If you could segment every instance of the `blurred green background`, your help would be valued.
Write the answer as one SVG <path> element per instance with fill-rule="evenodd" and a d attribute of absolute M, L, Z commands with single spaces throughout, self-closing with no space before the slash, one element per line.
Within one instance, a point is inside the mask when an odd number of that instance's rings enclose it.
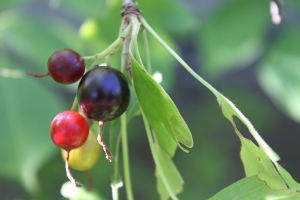
<path fill-rule="evenodd" d="M 278 26 L 272 24 L 268 0 L 176 0 L 152 0 L 150 1 L 138 1 L 138 7 L 148 22 L 182 57 L 191 67 L 236 105 L 250 120 L 265 140 L 281 157 L 280 164 L 287 169 L 296 180 L 300 181 L 299 143 L 300 135 L 300 0 L 283 1 L 283 10 L 284 22 Z M 40 200 L 65 199 L 60 193 L 60 189 L 67 179 L 60 151 L 52 142 L 49 133 L 49 125 L 56 114 L 71 107 L 76 92 L 77 84 L 69 85 L 60 85 L 49 78 L 37 79 L 24 75 L 29 71 L 40 73 L 46 72 L 46 63 L 49 56 L 58 49 L 71 48 L 83 55 L 90 55 L 100 52 L 116 39 L 121 20 L 121 0 L 0 0 L 0 7 L 0 196 L 1 200 L 19 200 L 36 199 Z M 164 75 L 162 85 L 172 97 L 193 133 L 195 145 L 188 155 L 179 150 L 173 159 L 185 181 L 184 192 L 178 195 L 179 199 L 206 199 L 230 184 L 244 177 L 243 167 L 239 157 L 240 143 L 231 125 L 223 116 L 214 96 L 205 88 L 190 76 L 163 48 L 152 36 L 148 33 L 153 72 L 158 71 Z M 154 171 L 154 164 L 141 118 L 137 116 L 128 127 L 131 174 L 135 198 L 146 200 L 158 199 Z M 105 199 L 111 199 L 110 179 L 113 172 L 112 165 L 102 156 L 98 164 L 91 172 L 94 178 L 95 193 Z M 85 173 L 73 170 L 73 175 L 82 182 L 86 180 Z M 252 139 L 244 126 L 237 122 L 238 127 L 245 137 Z M 124 187 L 120 189 L 120 199 L 126 199 Z M 112 65 L 118 66 L 120 59 L 116 55 Z"/>

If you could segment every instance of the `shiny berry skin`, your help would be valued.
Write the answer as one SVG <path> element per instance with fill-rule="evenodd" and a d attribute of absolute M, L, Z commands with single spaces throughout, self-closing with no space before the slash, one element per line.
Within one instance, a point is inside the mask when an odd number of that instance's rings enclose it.
<path fill-rule="evenodd" d="M 92 169 L 96 164 L 99 159 L 101 152 L 101 148 L 94 133 L 90 132 L 88 137 L 85 143 L 81 146 L 71 151 L 70 150 L 69 166 L 77 170 L 84 171 Z M 66 156 L 67 152 L 63 149 L 61 149 L 61 153 L 64 160 L 66 160 Z"/>
<path fill-rule="evenodd" d="M 72 50 L 68 49 L 63 49 L 53 53 L 48 60 L 48 72 L 51 77 L 57 82 L 64 84 L 70 84 L 75 82 L 79 80 L 83 75 L 85 71 L 85 64 L 83 58 L 76 52 Z"/>
<path fill-rule="evenodd" d="M 88 118 L 103 122 L 112 120 L 118 117 L 124 113 L 127 108 L 129 104 L 130 98 L 130 92 L 127 80 L 125 76 L 121 72 L 116 69 L 109 67 L 99 66 L 87 72 L 82 78 L 78 86 L 77 95 L 78 102 L 82 111 Z"/>
<path fill-rule="evenodd" d="M 65 111 L 61 113 L 58 114 L 53 120 L 50 126 L 50 131 L 51 137 L 54 143 L 58 146 L 66 150 L 66 151 L 70 151 L 83 145 L 86 140 L 87 140 L 89 132 L 89 125 L 87 120 L 82 115 L 75 111 Z"/>

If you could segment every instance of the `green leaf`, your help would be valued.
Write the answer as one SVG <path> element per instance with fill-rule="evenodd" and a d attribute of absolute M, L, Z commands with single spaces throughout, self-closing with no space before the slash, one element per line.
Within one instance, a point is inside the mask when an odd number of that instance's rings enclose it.
<path fill-rule="evenodd" d="M 155 147 L 162 170 L 167 181 L 174 194 L 177 194 L 183 191 L 183 186 L 184 182 L 182 178 L 172 160 L 168 154 L 156 143 L 155 142 Z M 158 191 L 162 200 L 166 200 L 169 199 L 170 195 L 165 186 L 158 171 L 159 170 L 156 170 L 157 184 Z"/>
<path fill-rule="evenodd" d="M 1 123 L 0 132 L 3 133 L 0 142 L 0 153 L 1 161 L 0 170 L 1 176 L 16 180 L 21 183 L 29 192 L 34 193 L 38 191 L 39 187 L 37 176 L 38 171 L 42 164 L 59 149 L 52 143 L 49 133 L 49 127 L 51 122 L 55 115 L 63 110 L 63 105 L 60 98 L 49 91 L 35 79 L 25 76 L 18 78 L 0 76 L 0 91 L 1 95 L 0 102 L 0 109 L 1 113 L 0 118 Z M 1 57 L 2 67 L 13 69 L 19 64 L 6 59 L 6 57 Z"/>
<path fill-rule="evenodd" d="M 283 179 L 284 179 L 286 183 L 289 187 L 290 188 L 296 191 L 300 191 L 300 184 L 294 180 L 290 174 L 282 167 L 277 163 L 275 163 L 276 167 Z"/>
<path fill-rule="evenodd" d="M 232 102 L 209 85 L 208 88 L 216 95 L 217 99 L 218 102 L 222 110 L 223 114 L 232 124 L 236 133 L 239 137 L 242 135 L 237 128 L 235 123 L 233 119 L 233 116 L 235 116 L 247 127 L 249 131 L 256 140 L 261 148 L 263 148 L 263 149 L 270 159 L 274 162 L 278 161 L 279 157 L 263 139 L 255 129 L 249 120 L 243 115 L 241 111 L 238 110 Z"/>
<path fill-rule="evenodd" d="M 254 176 L 247 177 L 235 183 L 224 189 L 209 199 L 210 200 L 255 200 L 291 200 L 298 200 L 300 197 L 300 193 L 298 193 L 294 191 L 289 189 L 279 190 L 275 190 L 271 189 L 266 185 L 264 181 L 260 180 L 257 176 L 253 175 Z"/>
<path fill-rule="evenodd" d="M 248 177 L 254 175 L 258 175 L 258 178 L 266 182 L 267 185 L 272 189 L 287 189 L 286 184 L 278 173 L 274 165 L 264 151 L 260 148 L 255 145 L 249 140 L 245 139 L 244 137 L 240 136 L 240 138 L 242 145 L 241 154 L 241 158 L 243 162 L 247 178 Z"/>
<path fill-rule="evenodd" d="M 135 90 L 140 106 L 148 120 L 156 135 L 158 141 L 161 147 L 172 157 L 174 155 L 176 147 L 176 143 L 180 146 L 179 142 L 187 147 L 191 148 L 193 145 L 193 141 L 192 136 L 184 120 L 181 116 L 177 108 L 174 103 L 169 96 L 159 84 L 152 79 L 152 78 L 144 69 L 135 59 L 134 57 L 131 57 L 132 63 L 132 67 L 133 81 Z"/>
<path fill-rule="evenodd" d="M 132 118 L 141 114 L 141 112 L 138 100 L 137 101 L 136 93 L 135 93 L 133 88 L 131 88 L 130 91 L 130 103 L 126 111 L 127 124 L 128 123 L 129 123 Z"/>
<path fill-rule="evenodd" d="M 153 36 L 157 38 L 162 45 L 179 61 L 188 72 L 208 89 L 215 95 L 225 117 L 231 122 L 234 129 L 237 135 L 242 139 L 242 135 L 238 130 L 233 118 L 235 116 L 247 127 L 249 131 L 258 143 L 260 148 L 259 150 L 255 148 L 250 143 L 244 142 L 247 140 L 242 140 L 243 145 L 242 158 L 246 165 L 245 169 L 247 176 L 257 173 L 259 177 L 267 181 L 270 187 L 277 188 L 286 188 L 284 181 L 290 188 L 297 189 L 299 186 L 299 184 L 293 180 L 289 173 L 288 173 L 280 167 L 278 163 L 279 157 L 263 139 L 259 134 L 254 128 L 250 121 L 238 110 L 232 102 L 220 93 L 213 87 L 201 77 L 197 74 L 164 42 L 148 24 L 145 20 L 141 19 L 141 21 L 144 27 L 151 32 Z M 255 163 L 249 163 L 248 159 Z M 273 164 L 276 168 L 275 171 Z M 279 171 L 280 175 L 277 173 Z"/>
<path fill-rule="evenodd" d="M 268 28 L 268 24 L 271 23 L 269 12 L 269 1 L 253 0 L 250 1 L 246 0 L 235 0 L 230 3 L 224 4 L 218 12 L 213 14 L 207 21 L 203 22 L 203 26 L 200 28 L 198 45 L 200 51 L 203 55 L 203 64 L 202 66 L 207 74 L 213 77 L 215 77 L 233 68 L 241 67 L 247 65 L 260 56 L 264 49 L 264 44 L 265 34 Z"/>
<path fill-rule="evenodd" d="M 284 113 L 295 121 L 300 122 L 300 92 L 299 94 L 300 86 L 300 81 L 299 76 L 300 72 L 299 68 L 300 64 L 300 59 L 299 55 L 300 49 L 300 42 L 299 38 L 300 30 L 299 28 L 297 29 L 288 29 L 283 32 L 279 34 L 277 39 L 271 47 L 267 55 L 263 60 L 259 68 L 257 73 L 260 85 L 278 108 Z"/>

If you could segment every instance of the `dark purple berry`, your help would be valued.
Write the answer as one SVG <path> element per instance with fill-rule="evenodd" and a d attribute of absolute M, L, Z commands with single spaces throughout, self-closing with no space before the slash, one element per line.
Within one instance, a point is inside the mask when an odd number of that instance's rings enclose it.
<path fill-rule="evenodd" d="M 78 102 L 82 111 L 88 118 L 103 122 L 112 120 L 118 117 L 124 113 L 127 108 L 129 104 L 130 98 L 130 92 L 127 80 L 125 76 L 121 72 L 116 69 L 109 67 L 105 67 L 101 66 L 93 69 L 87 72 L 82 78 L 79 84 L 77 92 L 77 96 Z"/>

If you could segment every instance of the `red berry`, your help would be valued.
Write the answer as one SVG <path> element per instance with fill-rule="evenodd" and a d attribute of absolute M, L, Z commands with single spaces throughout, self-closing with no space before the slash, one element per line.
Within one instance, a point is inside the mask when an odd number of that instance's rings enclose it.
<path fill-rule="evenodd" d="M 53 53 L 48 60 L 48 72 L 51 77 L 56 81 L 63 84 L 69 84 L 73 83 L 77 81 L 83 76 L 85 69 L 85 64 L 83 58 L 76 52 L 72 50 L 68 49 L 63 49 Z"/>
<path fill-rule="evenodd" d="M 68 49 L 63 49 L 53 53 L 48 60 L 48 72 L 44 74 L 37 74 L 32 72 L 28 72 L 27 74 L 38 78 L 49 76 L 50 76 L 57 82 L 64 84 L 70 84 L 75 82 L 79 80 L 83 75 L 85 71 L 85 66 L 84 59 L 76 52 L 72 50 Z"/>
<path fill-rule="evenodd" d="M 64 111 L 56 116 L 53 120 L 50 127 L 51 138 L 56 145 L 66 150 L 67 151 L 77 148 L 84 144 L 84 143 L 87 139 L 89 132 L 89 125 L 87 121 L 82 115 L 75 111 Z"/>

